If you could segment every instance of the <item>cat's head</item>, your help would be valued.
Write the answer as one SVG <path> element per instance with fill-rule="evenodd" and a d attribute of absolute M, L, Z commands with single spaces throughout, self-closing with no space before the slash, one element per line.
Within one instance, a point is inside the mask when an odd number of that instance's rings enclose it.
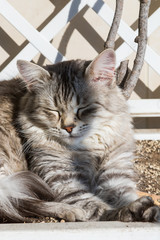
<path fill-rule="evenodd" d="M 90 64 L 85 61 L 78 60 L 59 63 L 48 67 L 48 71 L 32 63 L 26 61 L 20 60 L 17 63 L 19 71 L 25 81 L 28 92 L 23 102 L 24 106 L 23 114 L 25 114 L 30 122 L 37 128 L 43 130 L 48 139 L 55 139 L 55 138 L 68 143 L 72 143 L 78 139 L 86 136 L 95 127 L 101 124 L 101 120 L 106 121 L 111 118 L 111 113 L 117 112 L 117 106 L 121 104 L 116 102 L 121 100 L 115 96 L 117 94 L 114 74 L 115 68 L 115 55 L 114 51 L 109 49 L 110 50 L 105 50 L 93 60 Z"/>

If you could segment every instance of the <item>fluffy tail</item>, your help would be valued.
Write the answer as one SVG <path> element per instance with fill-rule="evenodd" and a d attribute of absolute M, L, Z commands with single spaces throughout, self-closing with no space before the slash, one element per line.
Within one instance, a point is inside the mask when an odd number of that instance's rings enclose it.
<path fill-rule="evenodd" d="M 54 197 L 52 192 L 48 185 L 40 178 L 36 175 L 28 171 L 20 172 L 10 176 L 1 179 L 0 182 L 0 222 L 3 222 L 5 218 L 9 222 L 20 222 L 29 221 L 29 217 L 35 217 L 50 216 L 58 218 L 62 218 L 68 221 L 85 221 L 85 216 L 83 210 L 75 208 L 67 204 L 54 202 Z"/>

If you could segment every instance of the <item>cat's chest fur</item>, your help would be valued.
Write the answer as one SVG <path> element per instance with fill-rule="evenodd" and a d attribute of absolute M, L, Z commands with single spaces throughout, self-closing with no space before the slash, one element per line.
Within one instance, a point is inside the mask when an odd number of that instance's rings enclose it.
<path fill-rule="evenodd" d="M 86 138 L 75 145 L 68 146 L 53 140 L 52 141 L 46 140 L 35 145 L 32 143 L 33 154 L 29 154 L 33 156 L 32 157 L 29 162 L 29 166 L 30 170 L 34 172 L 47 182 L 50 187 L 54 188 L 57 184 L 54 179 L 55 179 L 58 172 L 61 176 L 70 174 L 81 180 L 91 191 L 94 191 L 95 183 L 95 179 L 105 152 L 106 153 L 104 145 L 102 144 L 100 136 L 98 134 L 91 137 Z M 63 183 L 59 183 L 60 185 Z"/>

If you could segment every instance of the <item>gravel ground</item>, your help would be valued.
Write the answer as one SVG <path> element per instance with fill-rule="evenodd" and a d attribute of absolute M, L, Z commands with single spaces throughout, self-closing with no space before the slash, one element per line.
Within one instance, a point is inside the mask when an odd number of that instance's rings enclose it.
<path fill-rule="evenodd" d="M 137 186 L 138 190 L 146 192 L 152 194 L 160 195 L 160 141 L 149 141 L 144 140 L 142 141 L 137 141 L 137 145 L 136 158 L 134 161 L 135 165 L 135 167 L 137 170 L 139 179 L 138 184 Z"/>

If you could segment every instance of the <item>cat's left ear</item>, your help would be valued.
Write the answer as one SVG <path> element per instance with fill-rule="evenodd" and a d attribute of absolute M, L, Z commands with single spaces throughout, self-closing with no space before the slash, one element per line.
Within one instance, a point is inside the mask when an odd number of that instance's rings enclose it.
<path fill-rule="evenodd" d="M 49 72 L 46 71 L 46 70 L 39 66 L 30 62 L 23 60 L 18 60 L 17 62 L 17 66 L 20 73 L 29 91 L 31 91 L 35 89 L 37 89 L 42 86 L 46 79 L 48 79 L 50 76 Z"/>
<path fill-rule="evenodd" d="M 114 51 L 111 49 L 106 49 L 95 58 L 89 65 L 86 70 L 85 74 L 85 78 L 93 82 L 104 82 L 107 86 L 111 86 L 114 81 L 115 77 L 115 69 L 116 59 Z"/>

